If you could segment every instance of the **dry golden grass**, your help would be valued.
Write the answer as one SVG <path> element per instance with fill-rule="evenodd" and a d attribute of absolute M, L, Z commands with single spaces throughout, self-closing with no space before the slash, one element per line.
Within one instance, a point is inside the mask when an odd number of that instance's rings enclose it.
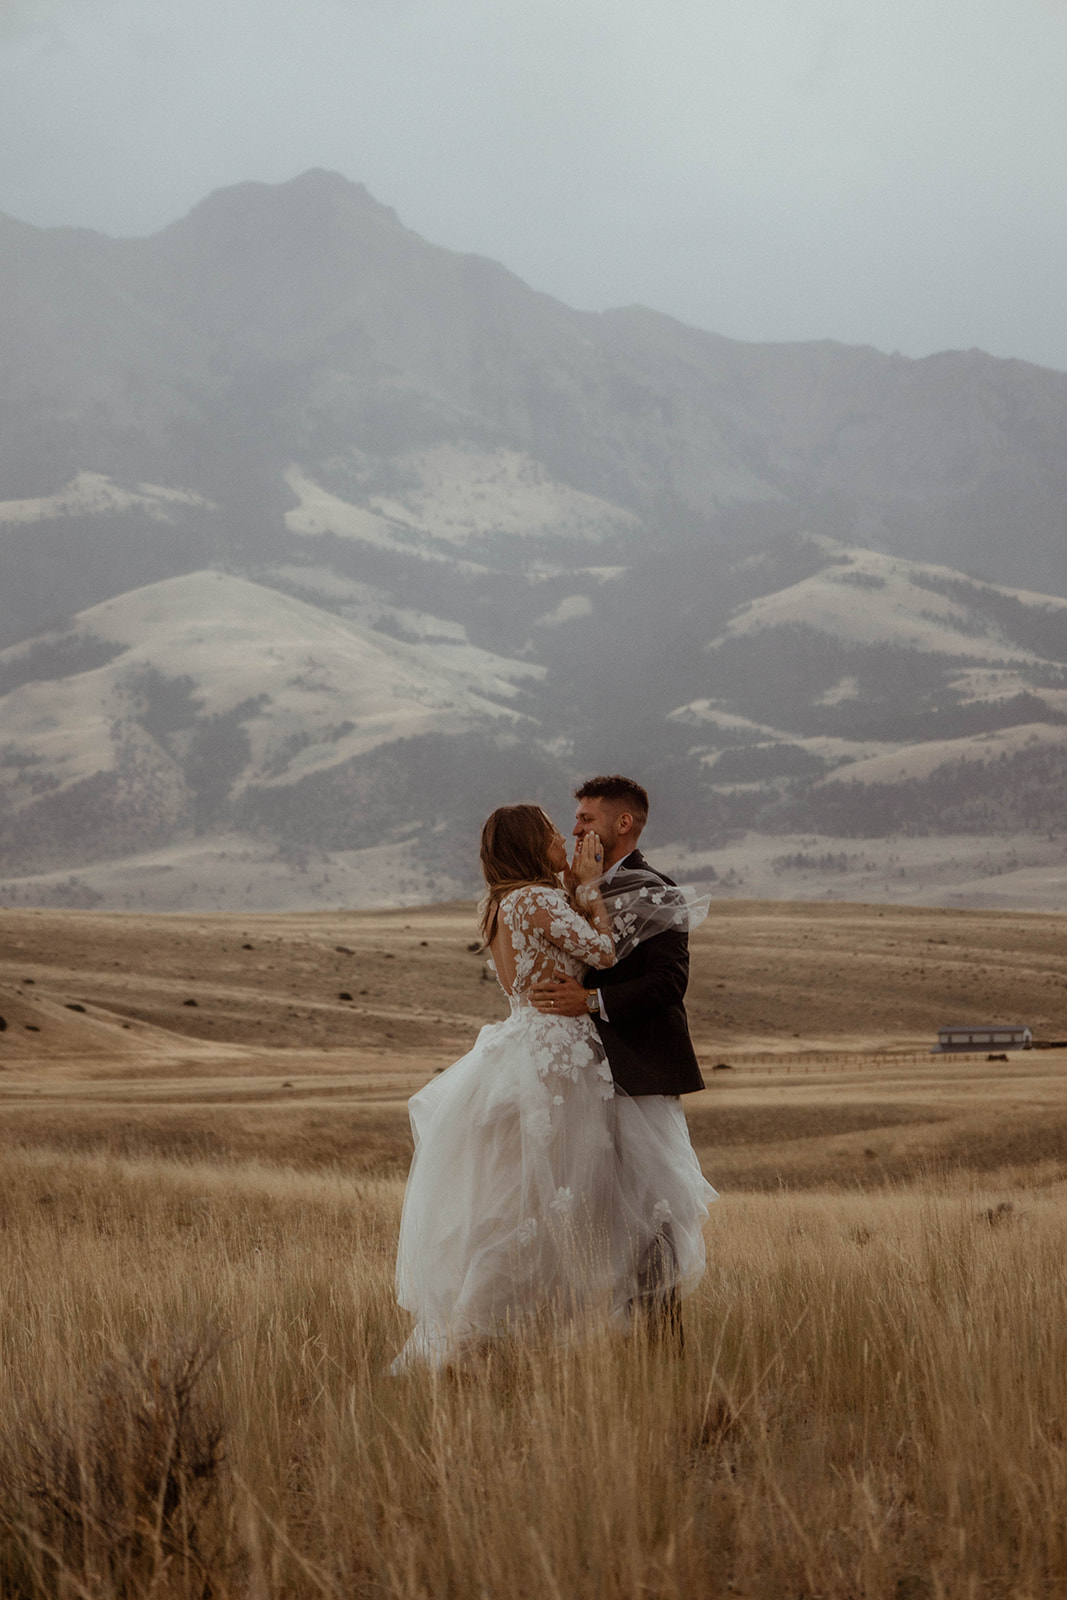
<path fill-rule="evenodd" d="M 574 1346 L 527 1342 L 456 1378 L 386 1375 L 407 1330 L 391 1282 L 407 1142 L 404 1097 L 461 1048 L 496 1005 L 457 909 L 362 918 L 134 919 L 22 914 L 10 919 L 0 961 L 0 1302 L 0 1596 L 426 1597 L 630 1600 L 630 1596 L 909 1600 L 1067 1595 L 1067 1081 L 1062 1053 L 945 1062 L 917 1053 L 931 999 L 912 984 L 913 955 L 893 968 L 882 916 L 859 908 L 733 911 L 695 951 L 695 1011 L 731 970 L 732 1034 L 697 1021 L 703 1059 L 731 1061 L 688 1106 L 706 1172 L 724 1193 L 708 1224 L 709 1274 L 687 1309 L 685 1356 L 600 1332 Z M 1037 1020 L 1064 921 L 897 912 L 891 941 L 954 938 L 947 961 L 977 1016 L 992 967 L 1023 1020 Z M 760 1031 L 772 966 L 780 1021 L 850 944 L 874 999 L 806 1000 L 813 1028 L 791 1044 Z M 222 1340 L 182 1411 L 180 1373 Z M 322 1042 L 310 1048 L 298 1025 L 315 984 Z M 349 993 L 378 979 L 379 994 L 340 1002 L 334 961 L 347 961 Z M 876 1007 L 899 1008 L 900 1026 L 876 1030 Z M 204 1464 L 213 1428 L 221 1430 L 223 1461 Z M 408 1032 L 385 1026 L 409 996 Z M 258 1013 L 268 1020 L 269 1044 L 250 1028 Z M 180 1005 L 195 975 L 197 1008 Z"/>
<path fill-rule="evenodd" d="M 965 1181 L 871 1194 L 748 1195 L 723 1201 L 709 1229 L 711 1271 L 688 1313 L 685 1357 L 605 1335 L 573 1349 L 521 1346 L 460 1380 L 386 1375 L 404 1331 L 390 1288 L 401 1184 L 232 1166 L 9 1150 L 1 1160 L 6 1205 L 0 1243 L 0 1416 L 16 1464 L 35 1417 L 77 1416 L 96 1374 L 123 1349 L 165 1365 L 176 1340 L 202 1329 L 222 1329 L 227 1340 L 203 1387 L 205 1404 L 225 1425 L 226 1468 L 196 1523 L 198 1553 L 209 1552 L 214 1595 L 567 1596 L 849 1596 L 1061 1594 L 1067 1589 L 1067 1444 L 1064 1409 L 1067 1188 L 1061 1183 L 979 1189 Z M 89 1538 L 89 1562 L 68 1558 L 68 1588 L 52 1573 L 38 1593 L 203 1593 L 203 1571 L 165 1543 L 136 1584 L 112 1587 Z M 6 1593 L 35 1592 L 25 1579 L 42 1508 L 17 1492 L 7 1509 Z M 115 1454 L 131 1448 L 116 1428 Z"/>

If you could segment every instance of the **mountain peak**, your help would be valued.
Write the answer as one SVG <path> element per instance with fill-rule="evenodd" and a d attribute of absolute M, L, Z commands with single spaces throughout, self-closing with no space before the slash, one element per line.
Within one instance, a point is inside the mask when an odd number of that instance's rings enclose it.
<path fill-rule="evenodd" d="M 395 210 L 381 202 L 361 183 L 352 181 L 336 171 L 323 168 L 312 168 L 276 188 L 280 195 L 290 194 L 309 199 L 345 202 L 394 221 L 399 221 Z"/>
<path fill-rule="evenodd" d="M 280 217 L 306 224 L 329 217 L 342 209 L 401 227 L 396 211 L 378 201 L 363 184 L 349 181 L 341 173 L 315 167 L 281 184 L 247 181 L 214 191 L 192 209 L 184 220 L 171 226 L 178 228 L 189 225 L 242 230 L 259 222 L 270 223 Z"/>

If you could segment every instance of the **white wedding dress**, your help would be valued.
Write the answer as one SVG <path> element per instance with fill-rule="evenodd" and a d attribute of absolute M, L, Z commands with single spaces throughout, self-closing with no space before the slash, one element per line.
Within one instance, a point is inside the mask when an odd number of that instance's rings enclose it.
<path fill-rule="evenodd" d="M 657 1291 L 691 1292 L 705 1271 L 703 1224 L 716 1193 L 701 1174 L 678 1099 L 654 1096 L 631 1099 L 617 1092 L 593 1020 L 543 1016 L 528 1001 L 529 987 L 561 968 L 574 975 L 611 963 L 611 945 L 552 887 L 528 886 L 508 894 L 500 904 L 499 978 L 511 1001 L 508 1019 L 482 1028 L 472 1050 L 416 1094 L 409 1103 L 415 1149 L 404 1201 L 396 1275 L 397 1299 L 415 1318 L 415 1328 L 392 1368 L 446 1364 L 539 1322 L 568 1337 L 590 1316 L 627 1317 L 654 1260 Z M 612 901 L 620 951 L 664 925 L 660 882 L 651 879 L 635 918 L 632 896 Z"/>

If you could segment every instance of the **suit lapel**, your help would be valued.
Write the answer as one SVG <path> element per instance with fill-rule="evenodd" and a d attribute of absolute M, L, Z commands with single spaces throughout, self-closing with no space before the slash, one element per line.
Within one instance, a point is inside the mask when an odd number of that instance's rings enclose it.
<path fill-rule="evenodd" d="M 617 877 L 607 884 L 605 891 L 609 895 L 614 884 L 621 889 L 629 873 L 638 872 L 647 873 L 666 885 L 674 886 L 674 881 L 650 865 L 639 850 L 635 848 L 618 866 Z"/>
<path fill-rule="evenodd" d="M 653 871 L 639 850 L 635 848 L 629 855 L 624 858 L 620 865 L 619 870 L 620 875 L 628 871 Z"/>

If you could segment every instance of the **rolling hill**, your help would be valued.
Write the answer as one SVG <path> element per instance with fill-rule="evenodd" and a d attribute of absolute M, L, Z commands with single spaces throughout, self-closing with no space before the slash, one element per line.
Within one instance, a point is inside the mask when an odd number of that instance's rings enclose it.
<path fill-rule="evenodd" d="M 659 839 L 704 865 L 742 832 L 837 837 L 1054 835 L 1067 756 L 1067 375 L 961 351 L 917 361 L 831 344 L 741 345 L 639 308 L 580 313 L 532 290 L 496 263 L 443 250 L 411 233 L 388 207 L 334 173 L 312 172 L 283 185 L 244 184 L 215 194 L 160 234 L 136 241 L 0 221 L 0 889 L 13 897 L 106 895 L 141 864 L 156 904 L 168 872 L 224 892 L 223 854 L 254 862 L 275 890 L 300 861 L 309 893 L 340 872 L 345 896 L 438 895 L 470 890 L 474 828 L 489 804 L 526 793 L 559 808 L 576 773 L 631 768 L 650 780 Z"/>

